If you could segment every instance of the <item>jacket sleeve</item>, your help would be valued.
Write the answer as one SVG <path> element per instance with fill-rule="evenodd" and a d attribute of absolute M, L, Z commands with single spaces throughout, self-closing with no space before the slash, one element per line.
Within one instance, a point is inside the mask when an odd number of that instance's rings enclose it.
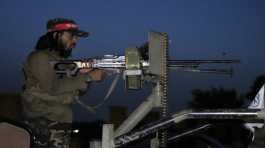
<path fill-rule="evenodd" d="M 30 67 L 32 75 L 33 75 L 39 84 L 38 84 L 40 89 L 46 92 L 51 95 L 62 95 L 62 94 L 71 92 L 79 90 L 83 91 L 85 90 L 87 86 L 87 82 L 91 80 L 89 76 L 87 75 L 78 75 L 75 77 L 66 77 L 59 79 L 56 74 L 55 71 L 49 63 L 50 60 L 48 55 L 44 54 L 36 53 L 34 54 L 29 56 L 28 61 L 28 66 Z"/>

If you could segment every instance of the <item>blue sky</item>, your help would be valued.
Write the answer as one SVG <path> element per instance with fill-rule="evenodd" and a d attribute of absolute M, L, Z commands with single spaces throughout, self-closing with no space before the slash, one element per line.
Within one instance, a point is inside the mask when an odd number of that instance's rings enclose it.
<path fill-rule="evenodd" d="M 106 54 L 123 54 L 125 47 L 138 46 L 147 40 L 147 35 L 150 30 L 154 30 L 168 33 L 171 41 L 170 46 L 170 57 L 173 59 L 203 59 L 224 58 L 236 58 L 241 60 L 241 64 L 233 65 L 235 69 L 234 77 L 205 74 L 198 74 L 179 72 L 170 72 L 170 100 L 172 100 L 171 107 L 178 106 L 182 106 L 190 96 L 190 90 L 197 88 L 208 88 L 211 86 L 223 86 L 226 88 L 234 88 L 244 94 L 248 89 L 257 75 L 265 74 L 265 1 L 261 0 L 147 0 L 136 0 L 132 1 L 124 0 L 77 0 L 73 1 L 67 0 L 47 0 L 43 1 L 29 0 L 25 1 L 5 0 L 0 0 L 0 18 L 1 22 L 0 33 L 0 48 L 2 52 L 0 56 L 1 73 L 0 82 L 0 91 L 20 91 L 23 79 L 21 69 L 27 54 L 32 51 L 38 38 L 46 32 L 45 28 L 47 20 L 56 17 L 64 17 L 74 19 L 82 29 L 90 32 L 91 36 L 86 39 L 81 39 L 73 54 L 75 58 L 99 56 Z M 109 104 L 125 105 L 127 103 L 136 104 L 142 101 L 141 99 L 123 99 L 116 97 Z M 134 94 L 127 94 L 123 91 L 117 91 L 115 96 L 128 95 L 128 98 L 134 98 Z M 97 84 L 95 89 L 100 90 L 105 87 Z M 98 101 L 97 99 L 91 99 L 90 103 L 94 103 Z M 90 98 L 103 98 L 100 95 Z M 226 52 L 225 57 L 221 53 Z M 101 85 L 107 85 L 107 81 Z M 177 99 L 172 96 L 178 96 Z"/>

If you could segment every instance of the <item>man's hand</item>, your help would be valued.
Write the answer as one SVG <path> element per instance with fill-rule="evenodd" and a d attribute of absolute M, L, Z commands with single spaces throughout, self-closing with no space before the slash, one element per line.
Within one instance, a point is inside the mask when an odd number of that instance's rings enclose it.
<path fill-rule="evenodd" d="M 80 69 L 78 72 L 81 74 L 87 74 L 91 77 L 93 81 L 98 81 L 103 80 L 106 76 L 107 74 L 105 70 L 97 69 L 89 68 L 85 68 L 87 69 Z"/>
<path fill-rule="evenodd" d="M 85 69 L 80 69 L 78 72 L 81 74 L 88 74 L 95 69 L 90 68 L 87 68 Z"/>
<path fill-rule="evenodd" d="M 97 69 L 93 69 L 92 71 L 88 72 L 89 76 L 93 79 L 91 80 L 98 81 L 103 80 L 106 76 L 107 74 L 105 70 Z"/>
<path fill-rule="evenodd" d="M 93 81 L 98 81 L 102 80 L 106 77 L 106 73 L 107 74 L 105 70 L 97 69 L 80 69 L 79 72 L 81 74 L 87 74 L 91 77 Z"/>

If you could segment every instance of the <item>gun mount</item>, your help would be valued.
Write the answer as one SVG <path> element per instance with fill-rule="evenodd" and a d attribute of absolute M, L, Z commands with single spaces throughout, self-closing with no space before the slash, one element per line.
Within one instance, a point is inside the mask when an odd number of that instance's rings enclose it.
<path fill-rule="evenodd" d="M 235 118 L 260 118 L 260 113 L 246 110 L 242 112 L 232 111 L 212 111 L 192 112 L 190 111 L 183 114 L 176 114 L 172 116 L 168 116 L 168 103 L 167 96 L 168 72 L 170 69 L 182 71 L 214 73 L 221 74 L 230 74 L 233 72 L 229 69 L 200 69 L 200 65 L 204 64 L 221 63 L 238 63 L 239 60 L 175 60 L 169 59 L 168 50 L 169 49 L 168 36 L 166 33 L 154 32 L 149 33 L 148 43 L 139 48 L 135 47 L 125 49 L 125 55 L 119 56 L 107 55 L 102 58 L 94 58 L 82 60 L 52 61 L 51 62 L 58 74 L 65 74 L 69 76 L 75 76 L 81 68 L 96 68 L 108 70 L 117 73 L 123 73 L 123 77 L 125 80 L 125 87 L 128 89 L 142 89 L 143 82 L 147 81 L 153 83 L 152 92 L 142 104 L 137 107 L 123 123 L 114 131 L 113 126 L 108 124 L 103 127 L 103 134 L 101 144 L 91 144 L 92 147 L 97 148 L 112 148 L 121 146 L 145 136 L 151 133 L 157 132 L 155 140 L 159 139 L 159 144 L 150 147 L 166 147 L 168 139 L 166 128 L 168 124 L 174 124 L 186 119 L 193 118 L 193 119 L 200 118 L 230 119 Z M 142 129 L 137 131 L 131 131 L 155 106 L 161 109 L 161 120 Z"/>

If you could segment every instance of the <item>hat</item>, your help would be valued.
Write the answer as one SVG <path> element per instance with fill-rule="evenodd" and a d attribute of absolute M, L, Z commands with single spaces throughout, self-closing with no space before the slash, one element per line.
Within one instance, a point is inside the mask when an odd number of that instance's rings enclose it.
<path fill-rule="evenodd" d="M 79 37 L 88 37 L 89 33 L 89 32 L 84 31 L 80 30 L 76 22 L 72 20 L 63 18 L 54 18 L 56 19 L 52 19 L 47 22 L 47 30 L 48 32 L 63 31 L 70 31 L 75 35 Z"/>

